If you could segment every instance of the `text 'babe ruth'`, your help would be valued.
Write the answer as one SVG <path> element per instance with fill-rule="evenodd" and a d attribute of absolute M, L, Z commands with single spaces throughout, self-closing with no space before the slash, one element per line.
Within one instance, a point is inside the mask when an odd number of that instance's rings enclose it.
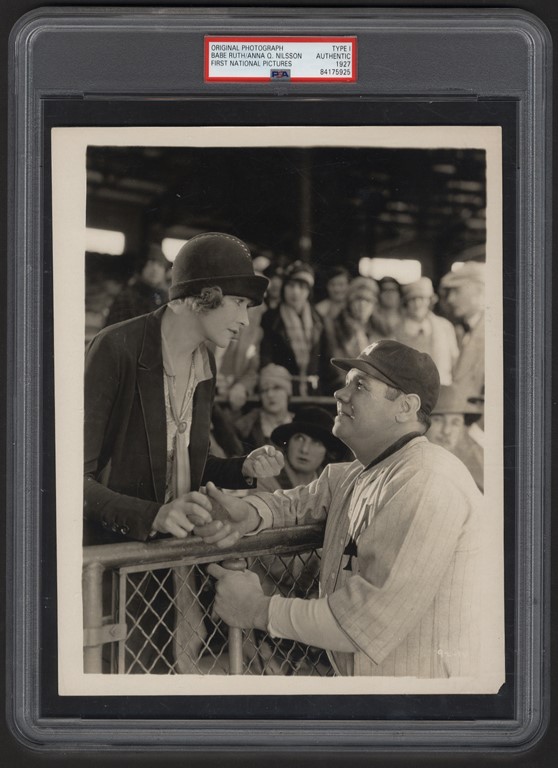
<path fill-rule="evenodd" d="M 227 509 L 232 522 L 213 521 L 196 530 L 208 541 L 227 548 L 242 535 L 265 528 L 326 521 L 320 578 L 320 598 L 306 600 L 264 595 L 256 575 L 250 572 L 229 572 L 214 564 L 207 569 L 218 579 L 215 610 L 231 626 L 265 629 L 273 636 L 292 639 L 327 649 L 338 675 L 410 676 L 432 678 L 476 675 L 478 659 L 478 594 L 476 586 L 481 495 L 463 464 L 443 448 L 430 443 L 425 436 L 439 391 L 439 375 L 431 358 L 398 342 L 386 340 L 368 346 L 357 358 L 332 360 L 337 367 L 347 371 L 345 386 L 336 392 L 337 410 L 333 433 L 347 444 L 357 457 L 355 462 L 329 465 L 311 485 L 268 494 L 258 493 L 248 499 L 233 498 L 208 485 L 208 494 Z"/>

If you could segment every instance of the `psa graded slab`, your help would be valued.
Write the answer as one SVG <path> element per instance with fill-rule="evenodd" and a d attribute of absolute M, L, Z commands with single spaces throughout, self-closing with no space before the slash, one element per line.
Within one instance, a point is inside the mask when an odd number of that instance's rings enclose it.
<path fill-rule="evenodd" d="M 545 645 L 548 630 L 543 549 L 546 523 L 548 295 L 550 43 L 545 29 L 533 16 L 505 11 L 239 10 L 51 9 L 26 16 L 13 31 L 11 44 L 12 252 L 10 275 L 12 444 L 10 543 L 12 587 L 10 626 L 12 728 L 27 744 L 41 750 L 144 749 L 270 747 L 280 728 L 283 746 L 404 750 L 519 750 L 534 742 L 546 724 Z"/>

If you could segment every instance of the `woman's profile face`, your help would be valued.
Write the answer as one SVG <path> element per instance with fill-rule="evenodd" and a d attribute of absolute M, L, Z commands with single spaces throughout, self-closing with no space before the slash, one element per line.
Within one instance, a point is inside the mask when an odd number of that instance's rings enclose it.
<path fill-rule="evenodd" d="M 226 348 L 233 339 L 237 339 L 241 328 L 249 323 L 248 314 L 249 298 L 228 295 L 223 297 L 222 304 L 214 309 L 200 312 L 197 316 L 205 340 L 214 343 L 217 347 Z"/>

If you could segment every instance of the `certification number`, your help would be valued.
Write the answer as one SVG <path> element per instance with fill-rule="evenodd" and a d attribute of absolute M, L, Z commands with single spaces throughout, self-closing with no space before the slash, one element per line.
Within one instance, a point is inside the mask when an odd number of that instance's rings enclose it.
<path fill-rule="evenodd" d="M 319 70 L 321 76 L 350 76 L 351 72 L 349 68 L 323 68 Z"/>

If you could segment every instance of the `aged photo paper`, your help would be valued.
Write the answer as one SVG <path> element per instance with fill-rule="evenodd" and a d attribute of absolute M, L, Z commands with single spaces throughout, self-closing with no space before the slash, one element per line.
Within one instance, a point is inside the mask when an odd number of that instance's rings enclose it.
<path fill-rule="evenodd" d="M 63 696 L 207 695 L 380 694 L 496 694 L 504 682 L 504 595 L 503 420 L 502 169 L 501 129 L 497 127 L 463 126 L 362 126 L 204 127 L 176 128 L 126 127 L 56 128 L 52 130 L 52 204 L 55 366 L 58 642 L 59 694 Z M 172 152 L 187 148 L 197 160 L 196 176 L 183 181 L 203 190 L 204 154 L 226 149 L 230 158 L 258 149 L 262 158 L 262 187 L 268 191 L 260 210 L 252 200 L 244 215 L 252 222 L 275 205 L 280 223 L 287 203 L 282 197 L 281 168 L 271 175 L 266 159 L 272 152 L 285 158 L 284 174 L 293 173 L 288 164 L 293 152 L 304 150 L 339 151 L 340 162 L 331 162 L 328 186 L 314 190 L 325 210 L 331 205 L 331 219 L 337 220 L 346 193 L 344 155 L 361 149 L 366 172 L 379 189 L 383 182 L 374 159 L 383 153 L 398 159 L 399 172 L 405 177 L 405 157 L 417 158 L 417 166 L 408 170 L 417 184 L 415 205 L 421 205 L 420 159 L 435 152 L 450 160 L 471 152 L 484 158 L 485 240 L 483 246 L 486 261 L 485 350 L 484 520 L 481 539 L 485 542 L 479 574 L 483 586 L 478 595 L 482 616 L 480 632 L 480 671 L 475 678 L 433 678 L 358 676 L 317 677 L 246 674 L 98 674 L 84 671 L 83 593 L 82 589 L 84 352 L 86 341 L 88 183 L 97 171 L 88 170 L 88 154 L 105 149 L 128 150 L 135 159 L 138 149 L 172 159 Z M 207 232 L 219 229 L 211 224 L 211 202 L 242 194 L 230 177 L 224 175 L 219 194 L 207 191 Z M 319 268 L 320 257 L 305 240 L 291 259 L 306 253 Z M 347 229 L 366 233 L 366 210 Z M 448 169 L 438 162 L 439 186 L 446 185 Z M 270 234 L 269 245 L 262 236 L 261 247 L 278 248 Z M 378 251 L 362 253 L 363 267 Z M 463 190 L 455 187 L 454 202 L 457 207 Z M 110 173 L 111 151 L 107 151 L 106 173 Z M 236 163 L 236 173 L 242 176 L 242 162 Z M 115 229 L 114 222 L 108 221 L 106 230 Z M 257 230 L 265 233 L 265 224 L 260 222 Z M 238 221 L 234 233 L 242 237 Z M 137 190 L 129 189 L 131 203 Z M 418 253 L 415 260 L 422 261 L 425 254 Z M 412 258 L 411 247 L 407 248 L 407 258 Z"/>

